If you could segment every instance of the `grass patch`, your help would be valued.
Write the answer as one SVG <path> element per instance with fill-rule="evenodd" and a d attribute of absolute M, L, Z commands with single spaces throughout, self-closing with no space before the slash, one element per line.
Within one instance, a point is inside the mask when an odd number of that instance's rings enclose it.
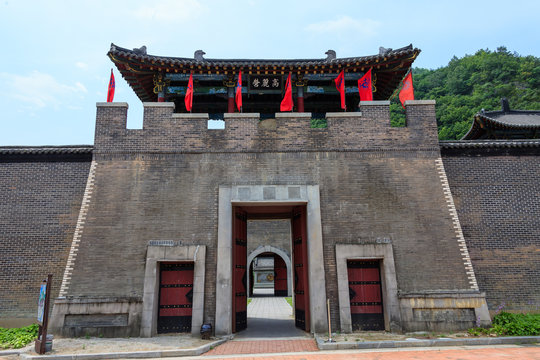
<path fill-rule="evenodd" d="M 475 336 L 487 335 L 508 336 L 536 336 L 540 335 L 540 314 L 514 314 L 512 313 L 502 312 L 493 317 L 492 328 L 486 328 L 476 327 L 468 330 L 468 333 Z"/>
<path fill-rule="evenodd" d="M 0 328 L 0 349 L 21 348 L 25 346 L 36 339 L 38 334 L 38 327 L 37 323 L 29 326 L 18 328 Z"/>
<path fill-rule="evenodd" d="M 247 301 L 247 305 L 249 305 L 251 303 L 252 299 L 253 298 L 248 298 Z"/>
<path fill-rule="evenodd" d="M 287 302 L 291 307 L 292 309 L 293 305 L 292 297 L 285 297 L 285 299 Z"/>

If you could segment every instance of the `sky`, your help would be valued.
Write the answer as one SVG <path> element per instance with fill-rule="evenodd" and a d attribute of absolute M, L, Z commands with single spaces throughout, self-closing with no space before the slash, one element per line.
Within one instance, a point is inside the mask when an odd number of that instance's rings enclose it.
<path fill-rule="evenodd" d="M 453 56 L 462 57 L 482 49 L 496 50 L 498 46 L 506 46 L 509 51 L 540 57 L 540 1 L 458 0 L 449 1 L 281 0 L 176 0 L 116 1 L 0 0 L 0 146 L 79 145 L 92 145 L 94 141 L 96 102 L 105 102 L 112 63 L 106 55 L 111 43 L 130 49 L 146 45 L 148 54 L 161 56 L 192 57 L 197 49 L 205 50 L 207 58 L 325 58 L 327 49 L 335 49 L 338 58 L 378 54 L 379 46 L 396 49 L 411 43 L 422 51 L 413 66 L 433 69 L 445 66 Z M 115 68 L 116 80 L 115 102 L 128 102 L 128 128 L 142 128 L 142 104 Z"/>

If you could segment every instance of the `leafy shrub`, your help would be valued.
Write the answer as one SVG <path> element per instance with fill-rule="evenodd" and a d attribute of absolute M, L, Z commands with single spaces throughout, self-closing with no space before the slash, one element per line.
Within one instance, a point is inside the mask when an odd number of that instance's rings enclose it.
<path fill-rule="evenodd" d="M 29 326 L 18 328 L 0 328 L 0 349 L 13 348 L 21 348 L 25 346 L 36 339 L 38 334 L 38 325 L 34 324 Z"/>
<path fill-rule="evenodd" d="M 505 312 L 501 312 L 494 317 L 493 322 L 493 328 L 497 330 L 498 335 L 523 336 L 535 336 L 540 335 L 540 314 L 514 314 Z"/>
<path fill-rule="evenodd" d="M 536 336 L 540 335 L 540 314 L 515 314 L 504 312 L 502 312 L 494 316 L 492 323 L 492 327 L 488 329 L 477 327 L 468 330 L 468 333 L 474 336 L 488 335 L 507 336 Z"/>

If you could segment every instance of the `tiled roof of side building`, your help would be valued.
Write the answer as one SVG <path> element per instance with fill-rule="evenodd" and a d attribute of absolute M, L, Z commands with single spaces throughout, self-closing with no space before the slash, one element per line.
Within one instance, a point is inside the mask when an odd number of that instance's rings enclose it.
<path fill-rule="evenodd" d="M 0 163 L 18 163 L 41 162 L 91 162 L 93 155 L 93 146 L 89 145 L 70 145 L 66 146 L 0 146 Z"/>
<path fill-rule="evenodd" d="M 468 140 L 446 141 L 440 141 L 439 144 L 442 149 L 475 148 L 540 148 L 540 139 L 535 139 L 529 140 L 525 139 L 523 140 Z"/>
<path fill-rule="evenodd" d="M 507 100 L 505 98 L 501 99 L 502 109 L 495 111 L 485 111 L 484 109 L 476 114 L 469 130 L 461 140 L 469 140 L 493 138 L 493 133 L 497 131 L 497 136 L 512 137 L 512 132 L 518 132 L 525 138 L 536 138 L 540 137 L 540 110 L 511 110 Z"/>
<path fill-rule="evenodd" d="M 87 153 L 92 154 L 94 146 L 90 145 L 69 145 L 65 146 L 0 146 L 0 155 L 15 154 L 65 154 L 69 153 L 74 154 L 83 154 Z"/>

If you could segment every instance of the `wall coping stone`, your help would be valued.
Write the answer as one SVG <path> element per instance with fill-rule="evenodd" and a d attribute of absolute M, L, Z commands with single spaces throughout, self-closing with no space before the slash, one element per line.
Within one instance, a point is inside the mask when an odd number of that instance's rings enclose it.
<path fill-rule="evenodd" d="M 175 108 L 175 104 L 171 102 L 143 102 L 143 107 L 156 107 L 173 108 L 173 109 Z"/>
<path fill-rule="evenodd" d="M 486 293 L 475 290 L 468 290 L 454 291 L 442 290 L 440 291 L 433 291 L 413 292 L 415 293 L 410 292 L 406 293 L 398 292 L 398 298 L 423 298 L 421 297 L 430 298 L 459 298 L 464 297 L 471 298 L 469 297 L 478 298 L 484 298 Z"/>
<path fill-rule="evenodd" d="M 260 113 L 224 113 L 224 119 L 231 119 L 246 118 L 255 118 L 259 119 L 260 117 Z"/>
<path fill-rule="evenodd" d="M 405 106 L 412 105 L 435 105 L 437 101 L 433 100 L 406 100 L 405 102 Z"/>
<path fill-rule="evenodd" d="M 309 118 L 309 120 L 312 116 L 312 113 L 302 112 L 281 112 L 275 114 L 275 118 Z"/>
<path fill-rule="evenodd" d="M 111 297 L 101 298 L 79 297 L 59 297 L 54 300 L 54 304 L 60 304 L 67 303 L 71 304 L 78 303 L 82 304 L 93 303 L 108 303 L 131 302 L 142 302 L 142 297 Z"/>
<path fill-rule="evenodd" d="M 127 102 L 97 102 L 96 105 L 96 107 L 124 107 L 128 108 L 129 106 Z"/>
<path fill-rule="evenodd" d="M 360 117 L 362 116 L 362 112 L 358 111 L 356 112 L 330 112 L 326 113 L 326 118 L 355 118 Z"/>
<path fill-rule="evenodd" d="M 379 106 L 383 105 L 385 106 L 390 105 L 390 101 L 388 100 L 377 100 L 373 101 L 361 101 L 359 102 L 359 106 Z"/>
<path fill-rule="evenodd" d="M 174 113 L 170 116 L 172 116 L 172 118 L 186 119 L 204 119 L 208 120 L 209 118 L 209 114 L 207 113 Z"/>

